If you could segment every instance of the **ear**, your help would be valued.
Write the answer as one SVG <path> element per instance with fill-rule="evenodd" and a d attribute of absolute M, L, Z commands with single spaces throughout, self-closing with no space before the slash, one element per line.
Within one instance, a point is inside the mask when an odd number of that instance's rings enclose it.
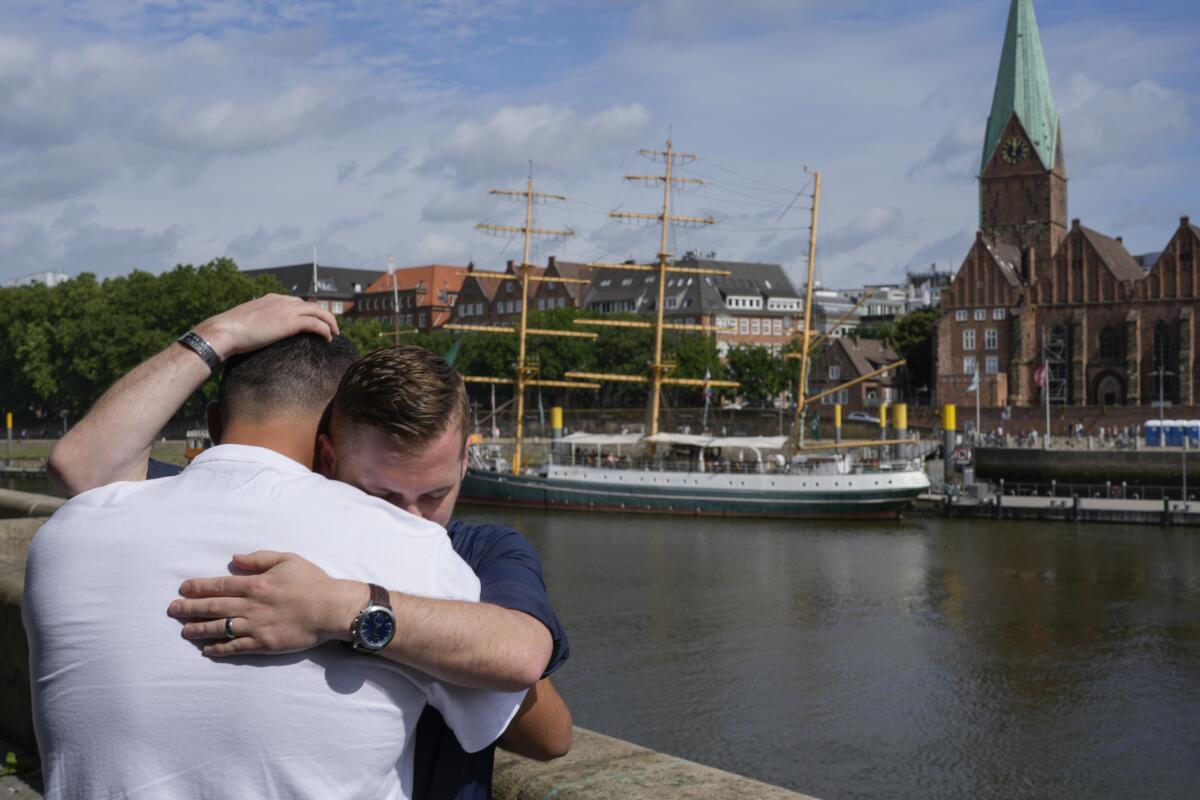
<path fill-rule="evenodd" d="M 205 410 L 206 420 L 210 438 L 215 446 L 219 444 L 223 433 L 222 417 L 220 404 L 214 400 L 207 403 Z"/>
<path fill-rule="evenodd" d="M 319 433 L 318 438 L 317 471 L 326 478 L 332 479 L 336 474 L 336 457 L 334 447 L 330 436 L 326 433 Z"/>

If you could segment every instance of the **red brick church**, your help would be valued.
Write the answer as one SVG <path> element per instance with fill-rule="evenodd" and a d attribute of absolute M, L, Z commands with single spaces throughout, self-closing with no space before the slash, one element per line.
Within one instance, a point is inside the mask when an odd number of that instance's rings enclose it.
<path fill-rule="evenodd" d="M 1200 229 L 1184 217 L 1162 252 L 1152 257 L 1131 255 L 1122 242 L 1068 218 L 1063 134 L 1053 97 L 1031 0 L 1012 0 L 991 111 L 986 130 L 979 180 L 980 220 L 977 238 L 948 289 L 942 292 L 938 329 L 937 382 L 939 402 L 974 405 L 974 395 L 966 390 L 978 371 L 984 407 L 1041 405 L 1046 391 L 1052 404 L 1078 406 L 1148 405 L 1161 397 L 1172 404 L 1190 406 L 1200 403 L 1197 369 L 1200 301 Z"/>

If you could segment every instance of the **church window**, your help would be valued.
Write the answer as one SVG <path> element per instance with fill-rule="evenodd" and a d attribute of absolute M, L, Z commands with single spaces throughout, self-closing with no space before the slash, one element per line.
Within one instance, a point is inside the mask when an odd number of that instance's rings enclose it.
<path fill-rule="evenodd" d="M 975 329 L 963 330 L 962 346 L 964 350 L 975 350 L 976 346 L 976 338 Z"/>
<path fill-rule="evenodd" d="M 977 321 L 985 321 L 987 318 L 987 309 L 974 309 L 974 319 Z"/>
<path fill-rule="evenodd" d="M 998 357 L 994 356 L 987 356 L 985 360 L 985 372 L 988 374 L 996 374 L 998 371 Z"/>
<path fill-rule="evenodd" d="M 1168 363 L 1170 354 L 1169 341 L 1169 333 L 1167 324 L 1161 320 L 1155 324 L 1153 339 L 1154 361 L 1156 368 L 1165 367 Z"/>
<path fill-rule="evenodd" d="M 968 313 L 965 309 L 961 309 L 956 311 L 955 319 L 959 322 L 963 322 L 967 321 L 968 317 Z"/>
<path fill-rule="evenodd" d="M 994 308 L 992 316 L 993 320 L 1004 320 L 1006 316 L 1006 310 L 1003 308 Z"/>
<path fill-rule="evenodd" d="M 966 356 L 963 361 L 963 373 L 966 375 L 974 375 L 977 370 L 977 362 L 975 356 Z"/>
<path fill-rule="evenodd" d="M 985 349 L 990 350 L 995 350 L 998 346 L 998 333 L 997 329 L 987 329 L 985 332 Z"/>
<path fill-rule="evenodd" d="M 1120 341 L 1118 332 L 1112 326 L 1104 328 L 1101 332 L 1099 338 L 1100 356 L 1102 360 L 1117 360 L 1120 356 Z"/>

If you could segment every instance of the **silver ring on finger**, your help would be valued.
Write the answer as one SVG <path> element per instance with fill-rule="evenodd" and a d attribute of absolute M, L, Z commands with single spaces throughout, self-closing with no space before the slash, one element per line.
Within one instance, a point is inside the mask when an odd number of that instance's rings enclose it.
<path fill-rule="evenodd" d="M 226 617 L 225 621 L 224 630 L 225 637 L 228 639 L 234 639 L 235 635 L 232 628 L 233 618 L 231 617 Z"/>

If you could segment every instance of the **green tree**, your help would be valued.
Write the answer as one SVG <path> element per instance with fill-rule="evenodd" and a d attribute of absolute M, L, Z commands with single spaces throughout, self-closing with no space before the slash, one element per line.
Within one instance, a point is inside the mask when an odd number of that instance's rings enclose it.
<path fill-rule="evenodd" d="M 911 397 L 914 392 L 919 393 L 922 388 L 929 392 L 934 383 L 935 341 L 938 313 L 935 307 L 914 311 L 897 321 L 891 340 L 891 344 L 901 357 L 906 359 L 906 369 Z"/>
<path fill-rule="evenodd" d="M 785 361 L 762 346 L 740 346 L 730 349 L 727 355 L 729 378 L 740 383 L 740 394 L 755 404 L 767 404 L 796 381 L 792 371 Z"/>

